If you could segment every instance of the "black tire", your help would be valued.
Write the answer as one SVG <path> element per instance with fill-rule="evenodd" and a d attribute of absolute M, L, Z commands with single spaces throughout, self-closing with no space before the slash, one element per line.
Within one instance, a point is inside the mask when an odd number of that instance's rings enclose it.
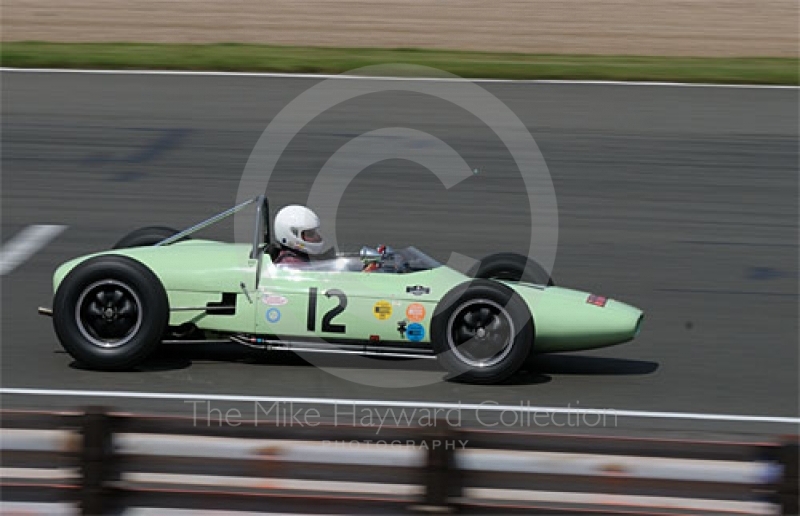
<path fill-rule="evenodd" d="M 498 253 L 486 257 L 468 272 L 468 276 L 479 279 L 494 279 L 510 281 L 517 281 L 549 286 L 556 285 L 548 272 L 537 262 L 522 255 L 514 253 Z"/>
<path fill-rule="evenodd" d="M 102 370 L 125 370 L 134 367 L 152 353 L 161 340 L 169 321 L 169 307 L 167 295 L 158 278 L 144 265 L 127 257 L 108 255 L 90 259 L 75 267 L 62 281 L 55 295 L 53 311 L 53 320 L 55 331 L 64 349 L 80 363 L 90 368 Z"/>
<path fill-rule="evenodd" d="M 121 249 L 135 247 L 151 246 L 156 244 L 167 238 L 176 235 L 180 231 L 172 228 L 161 226 L 151 226 L 137 229 L 128 234 L 113 245 L 112 249 Z M 190 237 L 185 237 L 180 240 L 186 240 Z"/>
<path fill-rule="evenodd" d="M 431 324 L 431 342 L 440 364 L 450 373 L 449 378 L 471 383 L 487 384 L 498 383 L 507 379 L 520 369 L 533 349 L 534 325 L 528 306 L 511 288 L 494 281 L 478 279 L 457 287 L 444 296 L 435 310 Z"/>

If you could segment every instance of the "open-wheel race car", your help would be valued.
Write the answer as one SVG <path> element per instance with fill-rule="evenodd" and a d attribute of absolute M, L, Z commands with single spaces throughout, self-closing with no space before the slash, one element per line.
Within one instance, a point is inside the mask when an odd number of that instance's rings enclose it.
<path fill-rule="evenodd" d="M 40 308 L 40 313 L 52 316 L 59 342 L 77 361 L 89 367 L 106 370 L 130 369 L 145 359 L 162 342 L 224 341 L 262 349 L 401 357 L 437 358 L 452 378 L 478 383 L 495 383 L 507 379 L 536 354 L 592 349 L 630 341 L 638 334 L 644 313 L 636 308 L 605 297 L 555 286 L 548 273 L 537 263 L 521 255 L 502 253 L 483 259 L 468 275 L 443 265 L 414 247 L 395 250 L 388 247 L 364 248 L 359 253 L 335 255 L 298 266 L 275 265 L 277 247 L 272 241 L 267 198 L 260 195 L 183 231 L 162 227 L 141 228 L 127 235 L 110 250 L 76 258 L 61 265 L 55 272 L 53 309 Z M 253 241 L 247 244 L 191 239 L 190 235 L 249 206 L 255 213 Z"/>

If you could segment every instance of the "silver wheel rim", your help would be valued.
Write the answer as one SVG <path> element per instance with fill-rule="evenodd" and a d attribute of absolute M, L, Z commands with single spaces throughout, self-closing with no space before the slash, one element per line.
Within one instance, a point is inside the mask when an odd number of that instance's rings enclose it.
<path fill-rule="evenodd" d="M 104 349 L 116 348 L 124 345 L 131 341 L 138 332 L 143 319 L 141 302 L 135 291 L 128 285 L 116 280 L 102 280 L 91 284 L 82 291 L 75 306 L 75 317 L 78 328 L 84 338 L 94 345 Z"/>
<path fill-rule="evenodd" d="M 513 320 L 507 310 L 499 304 L 489 299 L 482 298 L 467 301 L 458 306 L 453 312 L 448 321 L 447 328 L 448 345 L 455 356 L 464 364 L 477 368 L 483 368 L 490 367 L 499 363 L 507 357 L 513 347 L 513 343 L 516 333 Z M 489 317 L 481 320 L 476 324 L 472 324 L 476 316 L 472 316 L 470 321 L 467 314 L 480 312 L 488 310 Z M 464 328 L 473 326 L 474 336 L 465 341 Z M 490 356 L 483 358 L 475 355 L 474 351 L 484 351 Z"/>

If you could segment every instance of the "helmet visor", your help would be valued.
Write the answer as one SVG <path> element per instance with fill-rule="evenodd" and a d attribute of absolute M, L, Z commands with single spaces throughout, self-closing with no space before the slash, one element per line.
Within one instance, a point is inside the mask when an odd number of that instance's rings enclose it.
<path fill-rule="evenodd" d="M 312 229 L 304 230 L 301 233 L 301 239 L 306 242 L 313 243 L 318 243 L 322 241 L 322 237 L 318 230 L 316 228 Z"/>

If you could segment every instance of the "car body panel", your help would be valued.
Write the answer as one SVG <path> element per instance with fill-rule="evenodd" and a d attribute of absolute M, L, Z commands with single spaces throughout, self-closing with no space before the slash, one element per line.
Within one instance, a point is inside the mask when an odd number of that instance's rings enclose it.
<path fill-rule="evenodd" d="M 231 244 L 205 240 L 187 240 L 166 245 L 113 250 L 89 255 L 66 262 L 54 273 L 54 291 L 73 267 L 86 260 L 101 255 L 122 255 L 138 261 L 151 269 L 163 284 L 171 307 L 170 326 L 193 322 L 201 330 L 298 338 L 344 339 L 377 343 L 393 343 L 411 347 L 429 343 L 431 318 L 438 303 L 446 293 L 471 280 L 468 276 L 445 266 L 407 273 L 367 273 L 351 270 L 337 270 L 335 264 L 330 269 L 320 270 L 275 266 L 265 253 L 258 259 L 250 257 L 253 248 L 246 244 Z M 576 351 L 612 345 L 631 340 L 638 332 L 642 316 L 639 309 L 611 299 L 604 300 L 602 307 L 588 302 L 590 294 L 576 290 L 503 281 L 527 303 L 533 316 L 535 329 L 534 352 Z M 223 304 L 226 299 L 235 303 L 235 314 L 227 315 L 204 311 L 208 303 Z"/>
<path fill-rule="evenodd" d="M 402 274 L 380 273 L 318 271 L 277 267 L 270 263 L 262 267 L 262 274 L 259 284 L 259 298 L 263 306 L 257 321 L 257 333 L 290 336 L 355 339 L 376 342 L 429 342 L 429 328 L 431 318 L 439 299 L 454 286 L 468 280 L 467 276 L 446 267 Z M 413 324 L 422 329 L 410 334 L 405 330 Z M 331 313 L 343 304 L 347 307 L 340 313 Z"/>
<path fill-rule="evenodd" d="M 590 293 L 559 287 L 537 287 L 521 284 L 509 284 L 527 303 L 534 317 L 536 337 L 534 343 L 534 351 L 540 353 L 574 351 L 598 348 L 622 343 L 633 339 L 638 333 L 643 315 L 642 310 L 612 299 L 606 299 L 604 306 L 597 306 L 588 302 Z"/>

